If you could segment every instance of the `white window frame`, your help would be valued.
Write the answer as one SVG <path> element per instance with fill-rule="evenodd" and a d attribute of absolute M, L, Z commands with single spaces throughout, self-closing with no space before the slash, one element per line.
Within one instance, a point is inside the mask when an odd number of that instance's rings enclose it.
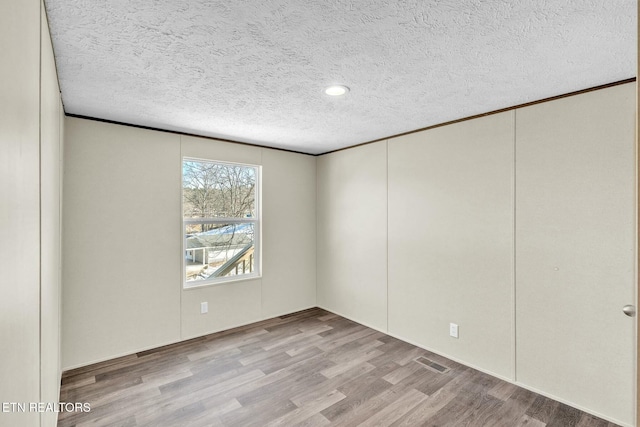
<path fill-rule="evenodd" d="M 183 289 L 190 289 L 227 283 L 240 281 L 251 280 L 261 277 L 261 221 L 262 217 L 261 200 L 261 195 L 262 167 L 258 165 L 234 162 L 215 160 L 185 156 L 181 162 L 181 201 L 180 205 L 181 209 L 182 257 L 182 277 Z M 255 208 L 256 214 L 255 218 L 227 218 L 223 217 L 207 218 L 184 218 L 184 162 L 189 161 L 228 165 L 254 168 L 256 171 L 255 194 Z M 186 228 L 187 224 L 242 224 L 245 223 L 250 223 L 254 225 L 254 271 L 247 274 L 230 276 L 201 280 L 187 281 L 186 272 L 186 253 L 187 249 Z"/>

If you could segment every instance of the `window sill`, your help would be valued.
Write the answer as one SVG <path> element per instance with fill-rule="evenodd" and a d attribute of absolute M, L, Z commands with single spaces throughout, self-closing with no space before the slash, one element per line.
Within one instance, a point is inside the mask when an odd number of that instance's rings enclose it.
<path fill-rule="evenodd" d="M 200 289 L 206 287 L 210 287 L 223 285 L 234 284 L 240 282 L 255 280 L 263 278 L 261 274 L 253 274 L 251 275 L 244 275 L 240 277 L 236 276 L 226 279 L 219 280 L 213 281 L 204 281 L 187 285 L 184 281 L 182 288 L 185 291 Z"/>

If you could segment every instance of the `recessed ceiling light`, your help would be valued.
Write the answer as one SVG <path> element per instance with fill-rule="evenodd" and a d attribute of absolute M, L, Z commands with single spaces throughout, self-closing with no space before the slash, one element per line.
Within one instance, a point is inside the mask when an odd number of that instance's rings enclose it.
<path fill-rule="evenodd" d="M 325 93 L 330 96 L 341 96 L 349 92 L 349 88 L 345 86 L 341 85 L 334 85 L 330 86 L 325 89 Z"/>

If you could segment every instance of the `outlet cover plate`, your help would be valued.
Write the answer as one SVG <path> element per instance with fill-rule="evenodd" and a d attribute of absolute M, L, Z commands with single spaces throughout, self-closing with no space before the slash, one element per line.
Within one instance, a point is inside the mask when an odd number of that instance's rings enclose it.
<path fill-rule="evenodd" d="M 458 332 L 458 325 L 454 323 L 450 323 L 450 329 L 449 333 L 451 337 L 456 338 L 458 338 L 459 337 Z"/>

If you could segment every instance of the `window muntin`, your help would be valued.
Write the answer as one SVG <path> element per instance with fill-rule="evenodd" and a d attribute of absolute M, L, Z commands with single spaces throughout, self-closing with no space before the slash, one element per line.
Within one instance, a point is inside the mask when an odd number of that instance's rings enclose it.
<path fill-rule="evenodd" d="M 259 276 L 259 232 L 260 228 L 259 191 L 259 170 L 258 166 L 185 158 L 183 162 L 183 243 L 184 287 L 190 287 Z"/>

